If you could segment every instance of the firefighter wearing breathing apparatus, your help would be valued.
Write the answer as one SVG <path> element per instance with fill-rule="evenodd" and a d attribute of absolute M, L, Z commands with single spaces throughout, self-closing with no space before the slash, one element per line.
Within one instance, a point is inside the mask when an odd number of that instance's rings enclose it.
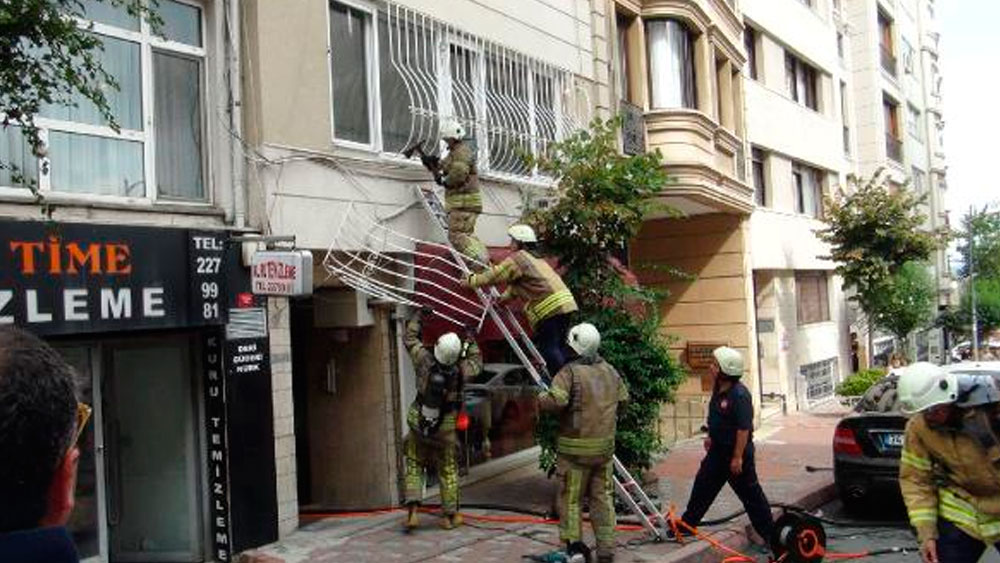
<path fill-rule="evenodd" d="M 549 376 L 555 374 L 566 362 L 566 352 L 564 348 L 570 324 L 570 315 L 579 309 L 575 299 L 559 275 L 546 261 L 533 255 L 532 251 L 537 243 L 537 236 L 529 225 L 517 224 L 507 229 L 511 240 L 511 254 L 499 264 L 464 280 L 463 285 L 474 288 L 507 284 L 507 289 L 501 296 L 501 301 L 516 298 L 522 299 L 526 304 L 524 310 L 533 331 L 535 343 L 544 359 Z"/>
<path fill-rule="evenodd" d="M 976 563 L 989 544 L 1000 550 L 1000 406 L 996 380 L 989 376 L 951 372 L 930 363 L 920 362 L 901 370 L 897 386 L 898 399 L 903 413 L 912 415 L 906 426 L 900 469 L 900 483 L 910 522 L 916 531 L 925 563 Z"/>
<path fill-rule="evenodd" d="M 540 409 L 558 412 L 560 429 L 557 441 L 559 488 L 560 539 L 567 543 L 567 554 L 589 554 L 589 550 L 582 542 L 581 504 L 584 496 L 588 495 L 591 520 L 597 542 L 598 562 L 603 563 L 613 562 L 615 545 L 615 514 L 612 497 L 614 489 L 612 483 L 617 411 L 619 404 L 628 400 L 627 386 L 617 370 L 599 356 L 600 334 L 592 324 L 583 323 L 571 328 L 566 342 L 580 357 L 562 367 L 554 377 L 551 387 L 539 395 Z"/>
<path fill-rule="evenodd" d="M 423 314 L 420 310 L 407 321 L 403 342 L 413 362 L 417 380 L 417 396 L 408 410 L 407 419 L 409 430 L 404 446 L 405 462 L 405 495 L 408 512 L 404 525 L 405 529 L 412 530 L 418 526 L 418 509 L 423 496 L 425 467 L 434 466 L 438 472 L 443 515 L 441 526 L 447 530 L 461 525 L 464 521 L 458 510 L 459 501 L 456 420 L 462 407 L 464 380 L 478 374 L 482 367 L 480 352 L 472 330 L 467 330 L 465 343 L 452 331 L 439 337 L 431 352 L 423 344 L 421 335 Z"/>

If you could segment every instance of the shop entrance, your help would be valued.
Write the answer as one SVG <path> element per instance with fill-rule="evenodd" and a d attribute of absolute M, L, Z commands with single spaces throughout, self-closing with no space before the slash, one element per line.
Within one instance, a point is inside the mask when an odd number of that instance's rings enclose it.
<path fill-rule="evenodd" d="M 76 510 L 69 525 L 83 559 L 96 562 L 191 562 L 204 560 L 204 526 L 200 471 L 197 378 L 199 372 L 190 338 L 174 337 L 116 343 L 57 345 L 58 349 L 77 371 L 82 399 L 94 407 L 94 422 L 82 438 Z"/>

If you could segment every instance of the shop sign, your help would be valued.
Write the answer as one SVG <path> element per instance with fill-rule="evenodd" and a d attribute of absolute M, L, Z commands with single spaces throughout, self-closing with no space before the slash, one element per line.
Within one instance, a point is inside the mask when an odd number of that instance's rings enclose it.
<path fill-rule="evenodd" d="M 0 324 L 15 324 L 40 335 L 51 335 L 138 329 L 193 327 L 225 324 L 227 267 L 238 266 L 238 248 L 226 244 L 227 233 L 220 231 L 197 231 L 182 229 L 55 223 L 32 221 L 0 221 Z"/>
<path fill-rule="evenodd" d="M 728 344 L 725 342 L 688 342 L 686 348 L 685 359 L 693 375 L 699 375 L 701 382 L 702 391 L 712 391 L 714 384 L 714 375 L 711 368 L 712 368 L 714 361 L 713 351 L 717 348 Z"/>
<path fill-rule="evenodd" d="M 208 477 L 209 483 L 211 540 L 213 560 L 228 562 L 232 554 L 231 514 L 229 493 L 228 448 L 225 375 L 223 364 L 223 338 L 220 329 L 207 334 L 203 343 L 205 374 L 205 419 L 208 442 Z"/>
<path fill-rule="evenodd" d="M 257 251 L 253 256 L 251 265 L 252 285 L 253 294 L 261 295 L 284 296 L 288 297 L 310 295 L 312 291 L 312 279 L 313 265 L 312 252 L 305 250 L 300 251 Z"/>

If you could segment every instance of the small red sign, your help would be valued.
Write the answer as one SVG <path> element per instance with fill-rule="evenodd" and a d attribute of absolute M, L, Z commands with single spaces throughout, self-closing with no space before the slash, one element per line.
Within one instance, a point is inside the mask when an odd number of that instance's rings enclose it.
<path fill-rule="evenodd" d="M 254 301 L 252 293 L 243 292 L 238 294 L 236 302 L 238 308 L 250 308 L 254 306 Z"/>

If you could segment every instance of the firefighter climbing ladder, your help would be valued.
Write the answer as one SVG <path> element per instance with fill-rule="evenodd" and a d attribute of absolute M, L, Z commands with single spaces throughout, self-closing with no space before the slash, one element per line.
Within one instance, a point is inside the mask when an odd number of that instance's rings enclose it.
<path fill-rule="evenodd" d="M 476 293 L 487 313 L 499 329 L 517 356 L 539 386 L 546 388 L 547 384 L 541 375 L 546 374 L 544 360 L 510 309 L 499 303 L 497 289 L 491 287 L 489 294 L 481 289 L 475 289 Z M 669 525 L 664 515 L 660 512 L 640 485 L 622 463 L 615 456 L 613 460 L 615 489 L 648 531 L 658 540 L 663 540 Z M 446 211 L 435 188 L 416 185 L 415 191 L 418 198 L 434 222 L 440 233 L 447 240 L 447 224 Z M 466 263 L 465 257 L 450 244 L 446 244 L 455 262 L 466 277 L 471 273 Z M 502 310 L 510 326 L 505 322 L 498 309 Z"/>

